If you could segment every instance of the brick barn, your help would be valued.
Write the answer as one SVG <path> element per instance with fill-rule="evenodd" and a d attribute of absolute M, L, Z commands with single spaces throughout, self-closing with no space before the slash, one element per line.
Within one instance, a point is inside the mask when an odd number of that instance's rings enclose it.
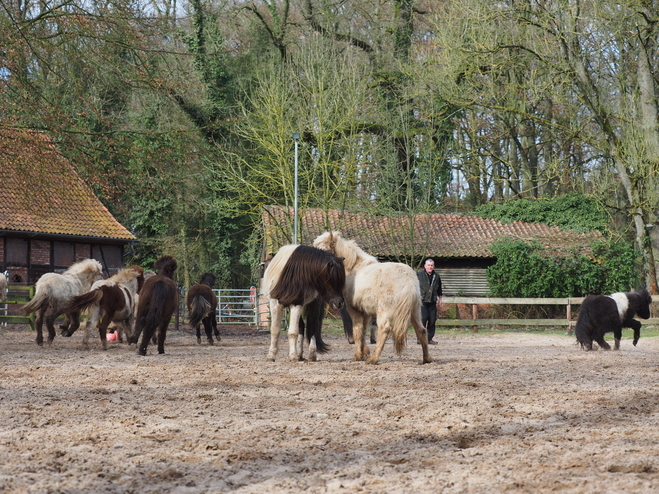
<path fill-rule="evenodd" d="M 0 127 L 0 272 L 7 271 L 10 284 L 34 284 L 42 274 L 49 272 L 62 272 L 72 264 L 86 258 L 96 258 L 103 266 L 106 275 L 112 275 L 122 268 L 126 248 L 137 239 L 116 220 L 75 171 L 71 164 L 62 156 L 44 133 L 27 130 Z"/>

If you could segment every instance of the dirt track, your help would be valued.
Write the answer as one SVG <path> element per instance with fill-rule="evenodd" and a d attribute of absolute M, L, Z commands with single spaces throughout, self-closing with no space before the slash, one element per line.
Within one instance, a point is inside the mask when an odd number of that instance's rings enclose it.
<path fill-rule="evenodd" d="M 430 347 L 435 363 L 420 366 L 421 351 L 411 336 L 405 353 L 398 359 L 388 343 L 378 367 L 352 361 L 352 348 L 338 332 L 327 337 L 333 349 L 316 363 L 289 363 L 284 335 L 277 363 L 266 362 L 269 334 L 233 330 L 216 347 L 198 346 L 194 337 L 183 331 L 169 331 L 165 356 L 158 356 L 150 345 L 148 357 L 139 357 L 124 345 L 112 342 L 105 353 L 96 339 L 92 350 L 80 350 L 81 333 L 69 339 L 57 337 L 51 348 L 37 348 L 33 334 L 21 326 L 0 327 L 0 488 L 3 492 L 234 493 L 419 493 L 658 492 L 659 480 L 659 338 L 642 338 L 637 348 L 623 338 L 621 352 L 581 352 L 569 336 L 513 333 L 477 335 L 467 332 L 439 333 L 440 346 Z"/>

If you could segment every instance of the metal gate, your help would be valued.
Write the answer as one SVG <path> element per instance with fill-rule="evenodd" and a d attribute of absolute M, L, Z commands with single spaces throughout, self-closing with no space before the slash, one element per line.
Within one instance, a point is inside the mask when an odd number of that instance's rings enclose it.
<path fill-rule="evenodd" d="M 258 326 L 259 316 L 259 307 L 257 291 L 256 287 L 252 287 L 247 289 L 212 289 L 216 295 L 218 300 L 216 315 L 218 325 L 241 325 Z M 180 287 L 179 317 L 181 322 L 188 323 L 188 311 L 186 302 L 188 287 Z"/>

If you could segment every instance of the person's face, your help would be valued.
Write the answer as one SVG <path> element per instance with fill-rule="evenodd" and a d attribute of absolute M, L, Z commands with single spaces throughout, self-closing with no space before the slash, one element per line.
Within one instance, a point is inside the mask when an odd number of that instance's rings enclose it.
<path fill-rule="evenodd" d="M 424 267 L 425 267 L 425 271 L 429 274 L 433 272 L 435 267 L 434 261 L 430 260 L 429 260 L 425 262 Z"/>

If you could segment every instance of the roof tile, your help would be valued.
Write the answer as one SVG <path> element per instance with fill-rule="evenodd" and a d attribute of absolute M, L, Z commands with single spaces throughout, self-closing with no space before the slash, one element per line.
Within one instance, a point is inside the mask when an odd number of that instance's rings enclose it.
<path fill-rule="evenodd" d="M 0 229 L 32 233 L 55 234 L 126 240 L 135 240 L 134 236 L 118 222 L 77 174 L 69 162 L 62 156 L 44 133 L 19 129 L 0 127 Z"/>
<path fill-rule="evenodd" d="M 311 245 L 316 237 L 327 230 L 341 231 L 344 237 L 355 240 L 360 247 L 372 255 L 382 258 L 394 258 L 413 251 L 416 256 L 430 256 L 442 258 L 492 258 L 491 246 L 493 242 L 505 238 L 528 241 L 535 240 L 558 255 L 567 253 L 573 249 L 588 251 L 591 242 L 605 240 L 599 232 L 578 233 L 539 223 L 528 223 L 520 221 L 504 224 L 497 220 L 454 214 L 419 214 L 413 217 L 414 224 L 412 229 L 409 216 L 379 216 L 362 213 L 343 212 L 336 210 L 307 209 L 299 213 L 300 244 Z M 274 255 L 280 247 L 292 241 L 293 209 L 279 206 L 267 206 L 262 213 L 267 257 Z"/>

